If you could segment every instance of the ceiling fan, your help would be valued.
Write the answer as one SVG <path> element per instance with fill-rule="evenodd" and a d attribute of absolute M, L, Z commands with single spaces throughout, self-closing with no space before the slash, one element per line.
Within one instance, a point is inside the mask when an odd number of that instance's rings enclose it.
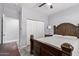
<path fill-rule="evenodd" d="M 49 4 L 50 8 L 53 8 L 53 5 L 48 3 L 43 3 L 37 7 L 41 7 L 47 4 L 48 6 Z"/>

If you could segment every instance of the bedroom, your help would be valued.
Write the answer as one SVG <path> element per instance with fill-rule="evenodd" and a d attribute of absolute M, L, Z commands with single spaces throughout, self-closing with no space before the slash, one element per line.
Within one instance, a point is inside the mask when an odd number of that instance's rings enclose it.
<path fill-rule="evenodd" d="M 64 41 L 65 40 L 61 40 L 64 42 L 61 43 L 68 43 L 69 40 L 70 42 L 73 41 L 71 44 L 72 47 L 74 48 L 73 51 L 70 53 L 67 55 L 75 55 L 77 56 L 79 53 L 75 54 L 77 51 L 74 52 L 74 54 L 72 52 L 73 52 L 75 48 L 73 46 L 73 42 L 77 41 L 78 43 L 78 40 L 76 40 L 78 36 L 77 34 L 78 34 L 77 30 L 79 25 L 79 21 L 78 23 L 79 17 L 79 4 L 77 3 L 52 3 L 51 5 L 47 4 L 42 5 L 44 6 L 39 7 L 39 6 L 44 3 L 5 3 L 1 4 L 0 2 L 0 23 L 1 21 L 0 33 L 3 33 L 0 36 L 0 42 L 1 44 L 13 42 L 17 42 L 18 47 L 20 55 L 25 56 L 31 56 L 30 51 L 30 44 L 33 42 L 30 42 L 30 35 L 34 35 L 34 39 L 38 40 L 39 38 L 38 43 L 40 39 L 42 42 L 43 40 L 43 37 L 47 39 L 47 38 L 51 40 L 50 38 L 54 36 L 55 32 L 54 24 L 57 27 L 58 27 L 58 25 L 64 24 L 61 26 L 59 26 L 60 28 L 55 28 L 59 30 L 59 32 L 56 31 L 56 34 L 64 35 L 64 38 L 66 34 L 67 38 L 70 38 L 70 40 L 65 39 L 68 40 L 65 42 Z M 44 55 L 44 53 L 48 53 L 45 55 L 54 55 L 51 53 L 55 53 L 54 52 L 50 53 L 51 51 L 51 50 L 47 52 L 43 51 L 43 47 L 42 49 L 42 53 L 39 49 L 41 47 L 38 47 L 32 46 L 37 49 L 32 50 L 36 52 L 33 53 L 33 55 L 40 55 L 40 54 Z M 44 41 L 47 45 L 46 47 L 45 43 L 46 49 L 47 47 L 48 46 L 50 48 L 47 43 L 50 43 L 48 39 L 47 41 Z M 55 44 L 54 46 L 59 43 L 56 42 L 53 42 Z M 5 55 L 9 53 L 2 53 L 0 53 Z M 58 51 L 59 50 L 60 50 L 59 48 L 55 51 L 62 52 Z M 12 21 L 11 22 L 7 20 L 9 20 L 12 19 Z M 35 44 L 37 43 L 38 44 L 35 40 L 34 42 L 36 42 Z M 54 45 L 51 42 L 52 46 Z M 57 54 L 55 55 L 60 55 L 58 54 L 55 52 Z M 59 41 L 60 41 L 60 40 L 56 39 Z M 38 45 L 39 46 L 41 43 Z M 52 8 L 51 6 L 52 4 Z M 3 19 L 3 23 L 2 21 Z M 17 28 L 16 26 L 17 24 Z M 33 36 L 32 37 L 33 39 Z M 74 36 L 76 37 L 73 37 Z M 61 48 L 61 45 L 60 46 Z"/>

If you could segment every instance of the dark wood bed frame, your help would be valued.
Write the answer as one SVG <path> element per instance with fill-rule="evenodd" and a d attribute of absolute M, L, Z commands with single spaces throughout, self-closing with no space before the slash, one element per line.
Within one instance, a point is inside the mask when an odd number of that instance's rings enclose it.
<path fill-rule="evenodd" d="M 72 54 L 72 50 L 71 52 L 67 52 L 65 51 L 61 48 L 54 46 L 56 45 L 51 45 L 48 43 L 46 43 L 35 40 L 33 35 L 31 35 L 30 40 L 31 45 L 30 49 L 30 53 L 37 56 L 62 56 L 66 55 L 67 56 L 71 56 Z M 54 26 L 54 34 L 64 35 L 73 36 L 79 37 L 79 31 L 78 33 L 79 27 L 79 26 L 74 25 L 70 23 L 63 23 L 57 26 Z"/>

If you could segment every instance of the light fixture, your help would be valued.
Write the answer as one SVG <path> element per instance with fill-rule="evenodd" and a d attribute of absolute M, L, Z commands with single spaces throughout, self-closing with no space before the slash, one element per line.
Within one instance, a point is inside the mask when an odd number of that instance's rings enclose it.
<path fill-rule="evenodd" d="M 48 27 L 49 31 L 51 28 L 50 24 Z"/>
<path fill-rule="evenodd" d="M 47 3 L 47 5 L 51 5 L 53 3 Z"/>

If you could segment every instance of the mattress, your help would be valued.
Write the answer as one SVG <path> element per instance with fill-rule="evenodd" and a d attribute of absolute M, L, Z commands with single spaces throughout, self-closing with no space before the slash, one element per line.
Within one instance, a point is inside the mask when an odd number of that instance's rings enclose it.
<path fill-rule="evenodd" d="M 52 37 L 47 37 L 36 39 L 34 40 L 37 40 L 41 42 L 50 44 L 58 47 L 61 48 L 61 46 L 63 43 L 67 43 L 71 44 L 74 48 L 74 50 L 72 52 L 72 56 L 79 56 L 79 39 L 77 38 L 69 38 L 56 36 L 50 36 Z"/>

